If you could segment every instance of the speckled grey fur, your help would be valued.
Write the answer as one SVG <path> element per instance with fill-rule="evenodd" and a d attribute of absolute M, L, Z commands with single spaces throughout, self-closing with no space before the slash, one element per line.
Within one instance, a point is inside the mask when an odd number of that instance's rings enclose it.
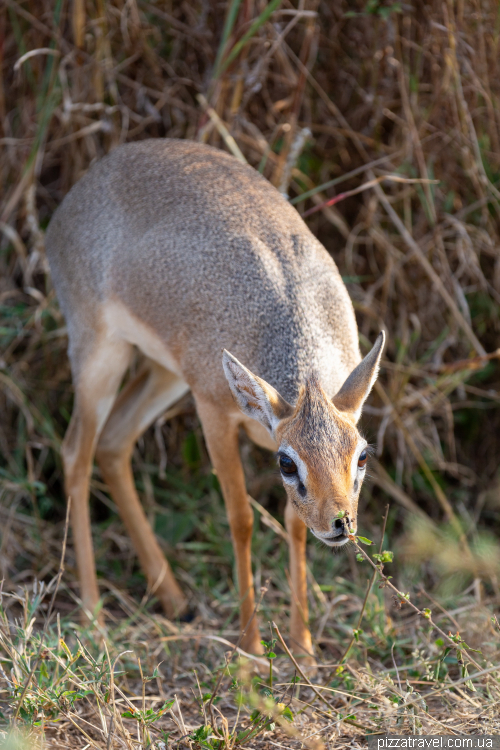
<path fill-rule="evenodd" d="M 221 349 L 226 348 L 253 372 L 271 384 L 292 404 L 296 401 L 300 386 L 311 371 L 316 372 L 327 395 L 333 396 L 360 359 L 353 307 L 334 262 L 291 205 L 258 173 L 222 151 L 193 142 L 169 139 L 144 141 L 121 146 L 99 162 L 74 186 L 55 213 L 47 232 L 46 247 L 56 292 L 68 324 L 72 365 L 75 378 L 92 346 L 93 330 L 100 325 L 102 306 L 109 300 L 118 300 L 158 334 L 175 356 L 189 387 L 214 400 L 228 398 L 229 390 L 221 363 Z"/>

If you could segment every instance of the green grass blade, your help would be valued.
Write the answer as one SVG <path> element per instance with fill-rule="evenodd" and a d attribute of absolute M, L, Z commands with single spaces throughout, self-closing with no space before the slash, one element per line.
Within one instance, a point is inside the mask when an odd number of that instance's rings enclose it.
<path fill-rule="evenodd" d="M 233 47 L 225 61 L 222 65 L 220 70 L 219 75 L 223 73 L 244 47 L 269 18 L 272 13 L 280 6 L 282 0 L 273 0 L 269 4 L 256 20 L 252 24 L 250 28 L 243 36 Z"/>
<path fill-rule="evenodd" d="M 221 41 L 219 47 L 214 67 L 214 73 L 213 77 L 215 81 L 220 76 L 220 67 L 223 55 L 229 38 L 235 24 L 241 2 L 241 0 L 232 0 L 232 2 L 226 17 Z"/>

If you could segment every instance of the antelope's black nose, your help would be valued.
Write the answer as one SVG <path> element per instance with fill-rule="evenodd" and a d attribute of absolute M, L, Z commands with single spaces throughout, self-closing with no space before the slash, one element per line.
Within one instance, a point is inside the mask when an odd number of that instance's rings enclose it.
<path fill-rule="evenodd" d="M 334 527 L 337 529 L 342 529 L 344 525 L 344 523 L 343 519 L 337 518 L 334 523 Z"/>

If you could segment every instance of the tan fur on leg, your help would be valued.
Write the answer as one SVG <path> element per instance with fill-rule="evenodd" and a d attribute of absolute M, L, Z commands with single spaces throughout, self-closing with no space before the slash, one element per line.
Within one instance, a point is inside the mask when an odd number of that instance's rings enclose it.
<path fill-rule="evenodd" d="M 248 499 L 238 445 L 238 426 L 236 421 L 212 404 L 197 400 L 197 407 L 211 460 L 217 474 L 225 501 L 235 554 L 241 603 L 240 616 L 241 629 L 247 631 L 241 645 L 246 652 L 257 654 L 263 652 L 256 616 L 247 627 L 255 608 L 255 601 L 251 562 L 251 546 L 253 522 L 253 513 Z"/>
<path fill-rule="evenodd" d="M 117 505 L 147 578 L 151 592 L 158 596 L 168 617 L 174 618 L 185 609 L 187 602 L 175 579 L 169 564 L 165 558 L 143 510 L 136 491 L 130 461 L 135 442 L 151 422 L 188 390 L 187 385 L 175 375 L 153 362 L 149 362 L 144 368 L 123 390 L 120 394 L 100 437 L 96 454 L 103 476 Z"/>
<path fill-rule="evenodd" d="M 287 502 L 285 514 L 285 524 L 289 535 L 290 551 L 290 567 L 292 591 L 291 616 L 290 632 L 292 641 L 292 649 L 295 654 L 307 654 L 312 655 L 313 650 L 310 631 L 308 627 L 307 579 L 306 570 L 306 549 L 307 529 L 305 525 L 295 512 L 290 502 Z M 304 657 L 304 663 L 315 662 L 314 658 Z"/>
<path fill-rule="evenodd" d="M 71 525 L 77 566 L 80 582 L 80 594 L 84 610 L 88 617 L 92 617 L 98 604 L 99 594 L 95 567 L 88 498 L 90 473 L 91 472 L 94 438 L 96 433 L 95 420 L 86 419 L 76 405 L 73 412 L 72 419 L 63 443 L 62 450 L 65 478 L 65 487 L 66 495 L 71 498 Z"/>
<path fill-rule="evenodd" d="M 71 523 L 83 606 L 86 616 L 92 616 L 98 604 L 99 594 L 95 568 L 89 509 L 89 485 L 94 451 L 99 432 L 110 411 L 123 374 L 129 361 L 130 347 L 125 342 L 108 340 L 104 335 L 92 341 L 92 348 L 87 347 L 84 357 L 81 351 L 73 363 L 75 386 L 75 402 L 71 421 L 62 445 L 66 493 L 71 499 Z"/>

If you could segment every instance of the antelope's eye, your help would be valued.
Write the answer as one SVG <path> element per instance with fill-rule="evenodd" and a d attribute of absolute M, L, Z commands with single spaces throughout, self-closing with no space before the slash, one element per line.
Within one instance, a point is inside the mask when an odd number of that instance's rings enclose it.
<path fill-rule="evenodd" d="M 358 467 L 363 469 L 366 465 L 367 461 L 367 453 L 366 449 L 364 450 L 363 450 L 358 459 Z"/>
<path fill-rule="evenodd" d="M 284 474 L 291 475 L 297 473 L 297 467 L 293 460 L 286 455 L 282 454 L 279 458 L 279 465 L 281 470 Z"/>

